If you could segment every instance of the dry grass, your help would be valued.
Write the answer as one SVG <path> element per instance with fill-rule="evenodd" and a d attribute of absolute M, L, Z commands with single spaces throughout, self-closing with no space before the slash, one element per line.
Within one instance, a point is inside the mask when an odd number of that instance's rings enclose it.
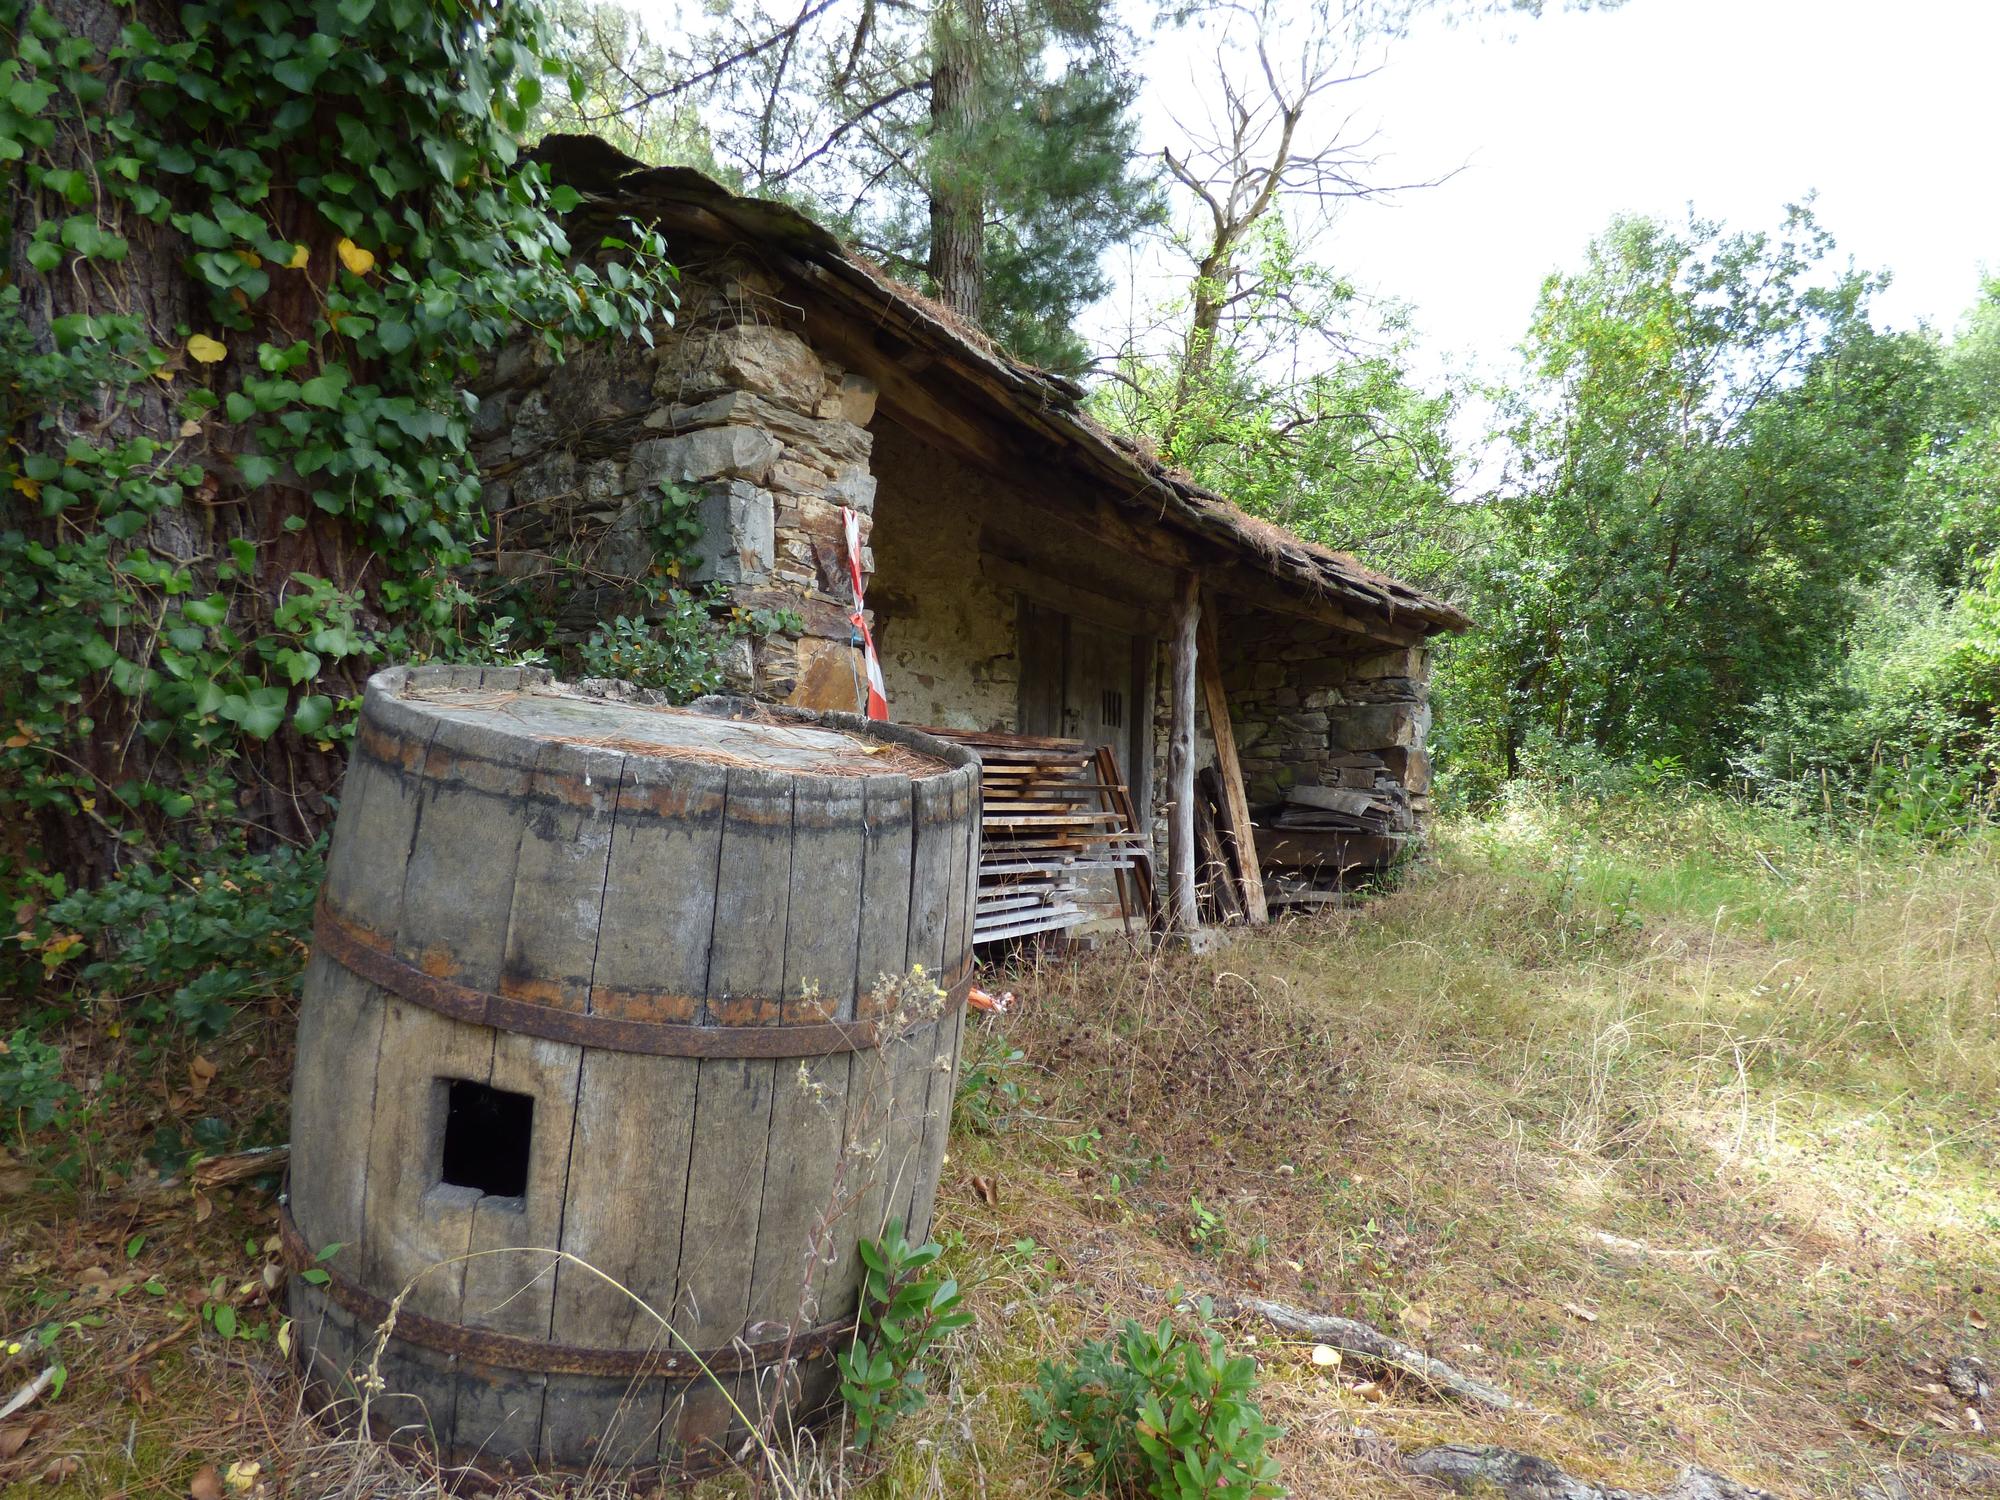
<path fill-rule="evenodd" d="M 1055 1268 L 1041 1287 L 988 1291 L 968 1388 L 1018 1421 L 1014 1391 L 1033 1362 L 1128 1315 L 1155 1318 L 1188 1291 L 1243 1289 L 1371 1321 L 1527 1398 L 1544 1418 L 1496 1418 L 1440 1403 L 1413 1386 L 1325 1373 L 1301 1349 L 1263 1339 L 1269 1407 L 1292 1429 L 1282 1452 L 1296 1493 L 1401 1492 L 1409 1483 L 1353 1455 L 1350 1430 L 1362 1423 L 1406 1448 L 1444 1440 L 1508 1442 L 1620 1485 L 1648 1485 L 1693 1460 L 1789 1494 L 1852 1495 L 1890 1470 L 1910 1492 L 1948 1491 L 1975 1467 L 1931 1450 L 2000 1458 L 1937 1381 L 1942 1357 L 2000 1355 L 1983 1323 L 2000 1319 L 2000 868 L 1990 847 L 1892 859 L 1801 844 L 1791 831 L 1695 805 L 1665 824 L 1563 833 L 1564 819 L 1533 808 L 1447 838 L 1440 867 L 1364 911 L 1288 927 L 1202 959 L 1098 961 L 1021 978 L 1033 1001 L 1005 1030 L 1041 1102 L 959 1147 L 957 1167 L 1001 1182 L 1000 1208 L 949 1199 L 968 1266 L 1008 1265 L 1013 1241 L 1032 1236 Z M 995 1493 L 1037 1495 L 1042 1473 L 1021 1433 L 979 1443 Z"/>
<path fill-rule="evenodd" d="M 1500 1417 L 1440 1401 L 1415 1383 L 1315 1366 L 1308 1350 L 1246 1324 L 1228 1334 L 1263 1360 L 1266 1411 L 1289 1429 L 1279 1452 L 1295 1495 L 1403 1495 L 1418 1487 L 1356 1449 L 1358 1424 L 1406 1449 L 1444 1440 L 1505 1442 L 1622 1486 L 1651 1486 L 1692 1460 L 1788 1495 L 1956 1495 L 2000 1483 L 2000 1452 L 1938 1381 L 1943 1358 L 1971 1354 L 2000 1371 L 2000 1193 L 2000 857 L 1990 844 L 1943 853 L 1826 848 L 1777 821 L 1695 802 L 1579 824 L 1576 813 L 1528 806 L 1446 835 L 1438 865 L 1367 908 L 1255 935 L 1205 957 L 1106 955 L 1010 976 L 1018 1013 L 983 1023 L 967 1063 L 980 1108 L 962 1108 L 938 1223 L 978 1317 L 928 1410 L 903 1425 L 871 1495 L 1043 1497 L 1050 1483 L 1021 1395 L 1038 1366 L 1129 1316 L 1157 1320 L 1193 1294 L 1243 1289 L 1373 1322 L 1527 1399 L 1537 1414 Z M 115 1363 L 174 1329 L 160 1298 L 112 1297 L 75 1376 L 6 1495 L 181 1494 L 198 1463 L 259 1462 L 267 1494 L 412 1497 L 437 1493 L 437 1477 L 314 1433 L 264 1346 L 184 1335 L 120 1375 Z M 114 1195 L 59 1216 L 27 1199 L 8 1208 L 7 1321 L 22 1327 L 33 1297 L 122 1252 L 130 1204 Z M 246 1188 L 219 1197 L 212 1217 L 153 1229 L 177 1301 L 217 1274 L 252 1276 L 269 1204 Z M 832 1462 L 804 1463 L 797 1481 L 815 1497 L 857 1488 Z M 45 1487 L 40 1467 L 69 1454 L 79 1472 Z M 567 1493 L 549 1482 L 516 1486 L 520 1496 Z"/>

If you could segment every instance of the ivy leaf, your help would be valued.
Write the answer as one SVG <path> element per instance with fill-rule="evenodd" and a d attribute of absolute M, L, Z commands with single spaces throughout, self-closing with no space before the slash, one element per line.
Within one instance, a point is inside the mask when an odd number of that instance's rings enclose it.
<path fill-rule="evenodd" d="M 375 265 L 375 257 L 372 252 L 358 245 L 350 239 L 343 237 L 337 244 L 337 254 L 348 271 L 358 276 L 367 274 Z"/>
<path fill-rule="evenodd" d="M 220 627 L 224 624 L 227 614 L 227 602 L 223 595 L 217 593 L 200 600 L 192 599 L 183 601 L 181 608 L 189 620 L 198 625 L 210 628 Z"/>
<path fill-rule="evenodd" d="M 278 472 L 278 464 L 268 457 L 252 454 L 238 454 L 236 458 L 237 467 L 246 483 L 254 488 L 268 483 Z"/>
<path fill-rule="evenodd" d="M 293 719 L 294 725 L 302 734 L 310 736 L 320 732 L 330 720 L 333 710 L 333 700 L 326 695 L 314 694 L 303 698 L 294 712 Z"/>
<path fill-rule="evenodd" d="M 277 653 L 276 662 L 284 670 L 292 683 L 297 684 L 308 681 L 317 675 L 321 667 L 321 659 L 313 653 L 287 648 Z"/>
<path fill-rule="evenodd" d="M 233 698 L 224 706 L 223 717 L 233 717 L 245 734 L 259 740 L 267 739 L 282 725 L 288 695 L 284 689 L 266 686 L 253 689 L 246 698 Z M 241 705 L 233 716 L 229 710 L 233 703 Z"/>
<path fill-rule="evenodd" d="M 217 340 L 204 334 L 196 334 L 188 339 L 186 346 L 187 351 L 192 358 L 201 363 L 210 364 L 219 362 L 227 356 L 227 346 Z"/>
<path fill-rule="evenodd" d="M 334 365 L 327 368 L 319 375 L 303 383 L 300 389 L 300 398 L 311 405 L 329 409 L 338 406 L 341 393 L 347 386 L 350 378 L 345 366 Z"/>

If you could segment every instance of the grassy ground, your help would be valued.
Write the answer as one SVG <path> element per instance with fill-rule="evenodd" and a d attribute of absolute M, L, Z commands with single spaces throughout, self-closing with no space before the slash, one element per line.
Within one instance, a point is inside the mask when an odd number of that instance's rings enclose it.
<path fill-rule="evenodd" d="M 904 1422 L 876 1494 L 1038 1496 L 1050 1486 L 1021 1395 L 1038 1364 L 1130 1316 L 1156 1320 L 1191 1294 L 1246 1291 L 1370 1321 L 1532 1403 L 1534 1414 L 1498 1417 L 1440 1400 L 1415 1382 L 1313 1363 L 1309 1350 L 1247 1323 L 1229 1327 L 1231 1343 L 1260 1357 L 1266 1412 L 1289 1429 L 1279 1449 L 1294 1494 L 1406 1493 L 1414 1483 L 1355 1452 L 1359 1424 L 1406 1448 L 1444 1441 L 1504 1442 L 1596 1479 L 1645 1488 L 1694 1461 L 1789 1495 L 1944 1495 L 2000 1486 L 2000 1449 L 1941 1381 L 1943 1359 L 1970 1354 L 2000 1373 L 2000 1095 L 2000 850 L 1831 847 L 1781 820 L 1697 798 L 1587 811 L 1531 805 L 1446 832 L 1436 866 L 1367 908 L 1257 934 L 1204 958 L 1108 955 L 1013 976 L 1017 1013 L 982 1025 L 970 1062 L 938 1227 L 978 1314 L 927 1412 Z M 56 1318 L 73 1378 L 12 1454 L 0 1422 L 0 1478 L 22 1495 L 182 1494 L 205 1463 L 233 1494 L 418 1493 L 426 1481 L 311 1438 L 260 1328 L 269 1200 L 252 1188 L 142 1195 L 127 1187 L 68 1201 L 21 1168 L 0 1177 L 7 1336 Z M 215 1089 L 240 1078 L 245 1111 L 282 1078 L 282 1048 L 220 1059 Z M 200 1308 L 219 1299 L 238 1311 L 236 1339 L 221 1339 Z M 8 1391 L 43 1364 L 30 1348 L 0 1364 Z"/>

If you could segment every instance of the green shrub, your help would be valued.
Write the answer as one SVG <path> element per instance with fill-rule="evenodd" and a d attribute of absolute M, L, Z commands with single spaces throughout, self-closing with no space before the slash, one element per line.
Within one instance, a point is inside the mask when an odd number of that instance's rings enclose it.
<path fill-rule="evenodd" d="M 196 862 L 166 859 L 154 866 L 137 866 L 98 886 L 66 895 L 48 905 L 38 924 L 46 956 L 61 952 L 64 942 L 78 944 L 76 956 L 50 979 L 67 978 L 72 992 L 111 998 L 126 1026 L 174 1022 L 196 1036 L 217 1036 L 235 1018 L 238 1005 L 289 991 L 309 945 L 313 903 L 323 869 L 323 842 L 313 847 Z"/>
<path fill-rule="evenodd" d="M 945 1337 L 973 1321 L 955 1279 L 925 1274 L 943 1251 L 935 1241 L 912 1247 L 899 1220 L 891 1220 L 880 1240 L 863 1240 L 858 1248 L 867 1270 L 855 1340 L 836 1356 L 841 1376 L 841 1393 L 853 1416 L 856 1447 L 864 1449 L 895 1419 L 921 1406 L 927 1397 L 925 1372 L 919 1364 Z"/>
<path fill-rule="evenodd" d="M 1265 1448 L 1281 1431 L 1266 1422 L 1255 1399 L 1256 1367 L 1251 1358 L 1228 1358 L 1220 1334 L 1207 1324 L 1208 1306 L 1203 1303 L 1203 1324 L 1195 1336 L 1183 1336 L 1164 1318 L 1155 1330 L 1130 1320 L 1116 1339 L 1083 1343 L 1069 1366 L 1044 1362 L 1037 1387 L 1026 1396 L 1041 1429 L 1041 1448 L 1058 1456 L 1057 1482 L 1065 1493 L 1165 1500 L 1249 1500 L 1282 1495 L 1277 1465 Z"/>
<path fill-rule="evenodd" d="M 739 640 L 803 626 L 791 612 L 731 610 L 718 614 L 728 601 L 722 589 L 712 585 L 698 593 L 671 587 L 655 596 L 652 609 L 644 615 L 621 615 L 596 629 L 576 649 L 578 676 L 613 678 L 665 693 L 676 702 L 685 702 L 724 687 L 724 658 L 728 648 Z"/>

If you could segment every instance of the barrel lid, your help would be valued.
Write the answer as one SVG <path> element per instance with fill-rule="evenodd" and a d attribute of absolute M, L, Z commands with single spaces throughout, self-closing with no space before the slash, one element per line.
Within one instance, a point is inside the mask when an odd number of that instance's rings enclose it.
<path fill-rule="evenodd" d="M 802 774 L 859 776 L 892 775 L 916 778 L 945 774 L 952 766 L 907 745 L 821 724 L 801 722 L 736 700 L 710 700 L 700 708 L 685 708 L 641 700 L 621 685 L 522 679 L 520 686 L 468 685 L 450 675 L 416 671 L 400 675 L 394 696 L 429 716 L 541 742 L 560 742 L 637 756 Z"/>

